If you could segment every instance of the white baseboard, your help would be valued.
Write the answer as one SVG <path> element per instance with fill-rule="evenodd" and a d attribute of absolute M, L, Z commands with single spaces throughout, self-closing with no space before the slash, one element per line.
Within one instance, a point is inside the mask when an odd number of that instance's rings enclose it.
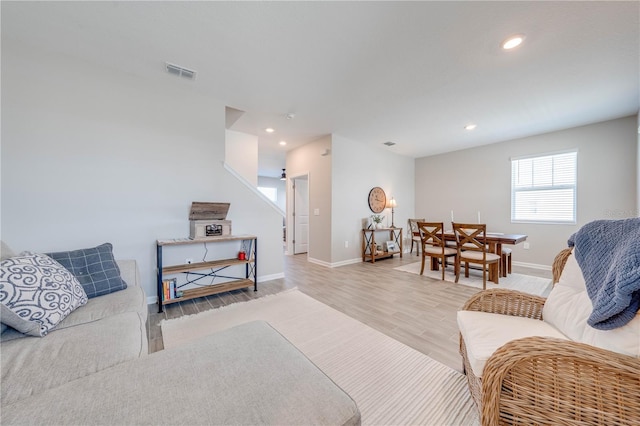
<path fill-rule="evenodd" d="M 527 263 L 523 262 L 513 261 L 512 264 L 518 266 L 530 268 L 543 270 L 550 271 L 552 270 L 552 267 L 548 265 L 535 264 L 531 263 Z"/>
<path fill-rule="evenodd" d="M 354 258 L 356 259 L 352 259 L 338 262 L 334 263 L 331 264 L 331 267 L 339 267 L 349 265 L 351 264 L 362 263 L 362 258 Z"/>
<path fill-rule="evenodd" d="M 283 278 L 285 277 L 284 271 L 280 273 L 262 276 L 259 276 L 257 281 L 259 286 L 261 282 L 264 282 Z"/>
<path fill-rule="evenodd" d="M 307 261 L 318 265 L 327 267 L 331 267 L 331 264 L 328 262 L 323 261 L 318 259 L 312 258 L 308 256 L 307 259 Z"/>
<path fill-rule="evenodd" d="M 332 263 L 308 257 L 308 261 L 315 264 L 331 268 L 345 266 L 345 265 L 354 264 L 362 262 L 362 258 L 358 258 L 346 260 L 338 262 Z"/>

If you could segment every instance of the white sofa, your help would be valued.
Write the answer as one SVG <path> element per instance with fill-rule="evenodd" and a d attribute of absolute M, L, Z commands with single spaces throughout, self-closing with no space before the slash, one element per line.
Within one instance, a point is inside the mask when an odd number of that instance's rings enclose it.
<path fill-rule="evenodd" d="M 547 299 L 507 290 L 490 290 L 481 292 L 470 299 L 456 317 L 459 326 L 464 367 L 472 394 L 481 414 L 483 424 L 518 423 L 564 424 L 576 421 L 582 424 L 631 424 L 640 420 L 640 313 L 629 323 L 622 327 L 607 331 L 594 329 L 586 323 L 592 308 L 581 270 L 570 250 L 565 250 L 556 260 L 556 273 L 560 277 Z"/>
<path fill-rule="evenodd" d="M 140 284 L 138 270 L 134 260 L 117 261 L 127 289 L 89 299 L 87 304 L 76 309 L 44 337 L 26 336 L 10 328 L 1 334 L 1 425 L 44 424 L 65 425 L 218 424 L 309 424 L 360 425 L 360 413 L 354 401 L 296 348 L 267 323 L 256 321 L 213 334 L 190 344 L 148 355 L 146 298 Z"/>
<path fill-rule="evenodd" d="M 9 327 L 1 335 L 1 401 L 3 413 L 9 405 L 34 396 L 67 383 L 127 361 L 148 355 L 146 296 L 140 285 L 138 272 L 135 260 L 119 260 L 122 277 L 127 284 L 126 289 L 106 295 L 89 299 L 87 304 L 76 309 L 45 337 L 26 336 Z"/>

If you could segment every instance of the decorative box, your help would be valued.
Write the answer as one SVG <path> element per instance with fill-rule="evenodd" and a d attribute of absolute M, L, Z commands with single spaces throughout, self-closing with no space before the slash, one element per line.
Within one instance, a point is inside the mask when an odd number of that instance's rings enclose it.
<path fill-rule="evenodd" d="M 225 220 L 230 204 L 230 203 L 193 202 L 192 203 L 189 218 L 190 220 L 190 238 L 194 239 L 218 236 L 228 236 L 232 234 L 231 226 L 231 221 Z"/>
<path fill-rule="evenodd" d="M 228 236 L 232 234 L 231 229 L 231 221 L 225 220 L 190 220 L 190 238 L 193 239 L 215 236 Z"/>

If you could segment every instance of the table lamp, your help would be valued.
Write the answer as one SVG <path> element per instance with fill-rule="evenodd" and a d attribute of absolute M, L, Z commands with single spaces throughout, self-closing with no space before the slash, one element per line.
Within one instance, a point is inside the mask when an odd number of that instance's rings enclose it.
<path fill-rule="evenodd" d="M 395 228 L 394 221 L 394 210 L 397 205 L 396 200 L 392 197 L 389 202 L 389 207 L 391 207 L 392 213 L 392 221 L 391 228 Z"/>

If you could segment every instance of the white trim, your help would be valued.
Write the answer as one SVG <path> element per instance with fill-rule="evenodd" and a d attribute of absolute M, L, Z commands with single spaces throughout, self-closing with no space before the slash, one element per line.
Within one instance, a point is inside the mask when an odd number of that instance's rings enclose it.
<path fill-rule="evenodd" d="M 311 263 L 330 268 L 340 267 L 352 264 L 362 263 L 362 258 L 360 257 L 352 259 L 342 261 L 334 263 L 331 263 L 312 258 L 308 257 L 308 261 Z"/>
<path fill-rule="evenodd" d="M 545 265 L 522 262 L 514 261 L 513 260 L 512 264 L 518 266 L 530 268 L 543 270 L 550 271 L 553 269 L 550 265 Z"/>
<path fill-rule="evenodd" d="M 339 267 L 349 265 L 351 264 L 362 263 L 362 259 L 361 257 L 359 258 L 351 259 L 338 262 L 334 263 L 331 264 L 331 267 Z"/>
<path fill-rule="evenodd" d="M 274 274 L 263 276 L 259 276 L 257 282 L 258 280 L 258 287 L 264 282 L 270 281 L 273 280 L 286 278 L 284 272 L 281 273 Z"/>
<path fill-rule="evenodd" d="M 243 184 L 257 196 L 264 201 L 269 205 L 284 218 L 287 214 L 282 210 L 251 183 L 242 176 L 236 171 L 226 162 L 222 161 L 223 166 L 226 170 Z"/>
<path fill-rule="evenodd" d="M 313 263 L 318 265 L 327 267 L 331 267 L 331 264 L 328 262 L 323 261 L 318 259 L 312 258 L 308 256 L 307 259 L 308 262 Z"/>

